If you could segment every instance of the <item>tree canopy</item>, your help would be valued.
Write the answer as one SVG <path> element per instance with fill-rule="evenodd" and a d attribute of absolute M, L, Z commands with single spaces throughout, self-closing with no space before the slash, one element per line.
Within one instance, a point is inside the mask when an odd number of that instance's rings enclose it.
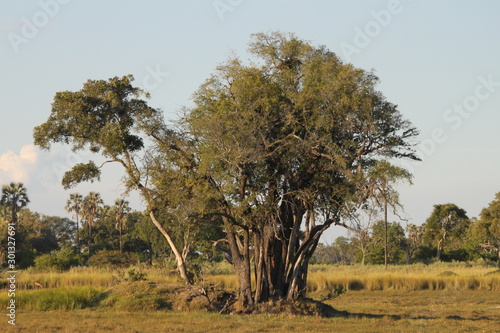
<path fill-rule="evenodd" d="M 470 221 L 465 211 L 454 204 L 448 203 L 450 204 L 444 204 L 434 205 L 434 209 L 424 225 L 425 232 L 423 236 L 425 243 L 436 247 L 437 251 L 436 256 L 437 260 L 440 260 L 443 249 L 447 246 L 451 246 L 455 242 L 457 242 L 470 225 Z"/>
<path fill-rule="evenodd" d="M 361 189 L 366 186 L 368 171 L 382 159 L 401 158 L 415 158 L 411 140 L 418 132 L 375 87 L 378 80 L 375 75 L 342 62 L 335 54 L 322 47 L 316 47 L 292 35 L 272 33 L 254 35 L 249 50 L 256 60 L 247 65 L 237 58 L 227 60 L 200 88 L 194 95 L 195 107 L 188 112 L 184 121 L 186 131 L 194 140 L 198 171 L 209 176 L 212 187 L 219 201 L 218 210 L 223 219 L 236 270 L 243 290 L 248 290 L 250 245 L 252 235 L 256 275 L 255 301 L 284 296 L 292 299 L 302 296 L 305 289 L 308 262 L 318 243 L 321 234 L 332 225 L 340 222 L 348 203 L 359 199 Z M 240 296 L 251 302 L 250 294 Z"/>
<path fill-rule="evenodd" d="M 495 199 L 485 208 L 481 211 L 479 220 L 473 225 L 472 232 L 472 236 L 484 250 L 491 252 L 496 252 L 499 260 L 500 260 L 500 192 L 495 195 Z"/>
<path fill-rule="evenodd" d="M 28 197 L 26 188 L 25 188 L 23 183 L 15 183 L 13 182 L 8 185 L 2 185 L 2 195 L 0 201 L 0 205 L 3 205 L 9 210 L 11 217 L 10 221 L 13 223 L 17 223 L 17 214 L 21 208 L 26 207 L 30 201 Z"/>
<path fill-rule="evenodd" d="M 273 298 L 295 299 L 304 296 L 309 262 L 324 231 L 333 225 L 340 224 L 354 202 L 362 201 L 369 179 L 370 170 L 381 161 L 402 158 L 417 159 L 413 146 L 417 131 L 376 88 L 378 79 L 375 74 L 342 62 L 336 55 L 322 46 L 315 46 L 289 33 L 253 34 L 249 49 L 254 61 L 247 64 L 238 58 L 232 58 L 222 64 L 194 94 L 194 107 L 186 110 L 185 115 L 175 126 L 169 127 L 162 121 L 160 112 L 148 106 L 142 97 L 148 94 L 131 85 L 133 77 L 114 78 L 104 81 L 88 81 L 80 91 L 57 93 L 47 122 L 35 128 L 34 137 L 37 145 L 48 149 L 53 141 L 71 144 L 74 150 L 87 148 L 125 167 L 127 185 L 139 190 L 145 199 L 151 219 L 168 241 L 177 259 L 181 276 L 189 282 L 185 267 L 185 258 L 171 230 L 156 219 L 160 215 L 184 231 L 196 226 L 209 226 L 204 230 L 222 227 L 226 237 L 216 243 L 226 242 L 228 257 L 236 270 L 240 291 L 240 300 L 247 305 Z M 99 179 L 101 168 L 91 161 L 74 166 L 64 177 L 63 183 L 67 188 L 83 181 Z M 253 287 L 250 275 L 252 270 L 255 274 Z"/>

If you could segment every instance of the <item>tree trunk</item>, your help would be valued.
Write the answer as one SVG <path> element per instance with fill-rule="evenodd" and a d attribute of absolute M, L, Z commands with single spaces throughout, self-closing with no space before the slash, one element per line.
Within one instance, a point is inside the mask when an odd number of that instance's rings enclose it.
<path fill-rule="evenodd" d="M 311 230 L 310 236 L 305 238 L 295 254 L 295 258 L 293 261 L 293 266 L 287 275 L 287 282 L 288 288 L 286 296 L 288 300 L 296 300 L 304 297 L 306 293 L 308 268 L 309 262 L 319 242 L 319 240 L 324 231 L 327 230 L 334 221 L 326 221 L 323 225 L 319 225 Z"/>
<path fill-rule="evenodd" d="M 310 230 L 301 242 L 300 237 L 300 226 L 306 213 L 301 202 L 292 198 L 282 200 L 278 214 L 270 217 L 269 223 L 256 223 L 250 228 L 236 222 L 228 212 L 221 214 L 232 257 L 232 263 L 235 269 L 239 287 L 239 299 L 243 306 L 247 306 L 272 300 L 286 299 L 293 301 L 304 297 L 306 293 L 308 265 L 323 232 L 333 224 L 335 220 L 328 220 L 324 224 L 315 226 Z M 253 239 L 252 249 L 254 268 L 255 285 L 252 291 L 250 251 L 250 231 Z"/>
<path fill-rule="evenodd" d="M 436 257 L 439 262 L 441 256 L 442 248 L 443 239 L 439 239 L 441 240 L 438 243 L 437 248 L 437 252 Z"/>
<path fill-rule="evenodd" d="M 81 255 L 81 249 L 80 245 L 79 230 L 79 217 L 77 213 L 76 215 L 76 222 L 77 226 L 76 231 L 76 242 L 78 254 L 78 258 L 79 264 L 80 266 L 82 262 Z"/>
<path fill-rule="evenodd" d="M 153 223 L 162 234 L 164 236 L 173 252 L 176 259 L 177 263 L 178 270 L 182 279 L 188 284 L 193 284 L 192 280 L 189 276 L 186 266 L 185 261 L 177 247 L 168 233 L 159 222 L 156 218 L 153 211 L 150 211 L 149 215 Z"/>
<path fill-rule="evenodd" d="M 121 221 L 119 221 L 119 245 L 120 253 L 124 252 L 123 251 L 122 246 L 122 228 Z"/>
<path fill-rule="evenodd" d="M 269 256 L 269 246 L 268 237 L 266 237 L 266 229 L 270 229 L 265 227 L 264 230 L 264 234 L 258 232 L 254 232 L 254 250 L 255 280 L 256 290 L 255 288 L 254 302 L 261 302 L 269 300 L 271 288 L 270 287 L 269 260 L 264 259 Z"/>
<path fill-rule="evenodd" d="M 388 263 L 388 209 L 387 204 L 388 206 L 386 194 L 387 190 L 387 183 L 385 183 L 384 192 L 384 216 L 385 236 L 384 255 L 384 262 L 385 268 L 387 271 Z"/>
<path fill-rule="evenodd" d="M 410 265 L 411 261 L 411 255 L 410 246 L 408 243 L 406 246 L 406 260 L 405 264 L 408 265 Z"/>
<path fill-rule="evenodd" d="M 91 236 L 92 234 L 92 222 L 91 224 L 89 220 L 88 222 L 89 228 L 89 234 L 88 245 L 89 259 L 91 255 L 92 236 Z"/>
<path fill-rule="evenodd" d="M 251 278 L 250 259 L 249 240 L 249 231 L 243 228 L 243 244 L 238 235 L 234 232 L 233 228 L 228 222 L 227 218 L 223 217 L 226 227 L 226 233 L 232 257 L 232 262 L 235 269 L 239 287 L 239 299 L 243 306 L 253 305 Z"/>

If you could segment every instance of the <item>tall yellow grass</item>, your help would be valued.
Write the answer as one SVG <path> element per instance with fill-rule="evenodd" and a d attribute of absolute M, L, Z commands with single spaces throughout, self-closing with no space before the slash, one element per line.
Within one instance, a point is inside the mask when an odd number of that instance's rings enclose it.
<path fill-rule="evenodd" d="M 385 271 L 384 266 L 341 266 L 319 267 L 315 270 L 313 265 L 313 270 L 309 275 L 307 286 L 310 292 L 334 291 L 337 287 L 342 287 L 346 290 L 367 290 L 371 291 L 380 290 L 461 290 L 465 289 L 478 290 L 500 290 L 500 274 L 487 274 L 498 270 L 494 268 L 482 267 L 467 267 L 466 265 L 436 264 L 427 266 L 423 265 L 394 266 Z"/>
<path fill-rule="evenodd" d="M 73 268 L 66 272 L 40 272 L 27 270 L 23 271 L 18 271 L 16 278 L 16 289 L 35 289 L 39 287 L 34 284 L 39 283 L 44 288 L 77 287 L 87 286 L 97 288 L 107 288 L 112 286 L 116 283 L 117 275 L 113 271 L 104 269 L 88 268 L 81 267 L 77 268 Z"/>
<path fill-rule="evenodd" d="M 447 264 L 439 263 L 431 265 L 390 266 L 386 271 L 383 266 L 358 266 L 311 265 L 307 286 L 309 292 L 333 292 L 337 287 L 342 287 L 346 290 L 460 290 L 466 289 L 495 291 L 500 290 L 500 271 L 495 268 L 478 265 L 471 267 L 465 264 Z M 78 267 L 65 272 L 39 272 L 31 270 L 19 271 L 16 277 L 16 286 L 18 290 L 34 289 L 41 288 L 34 283 L 40 284 L 44 288 L 76 287 L 111 288 L 125 279 L 128 269 L 120 270 L 114 270 L 102 268 Z M 177 285 L 182 284 L 176 273 L 171 272 L 164 269 L 148 268 L 135 268 L 143 272 L 148 280 L 154 282 L 158 285 Z M 227 274 L 209 275 L 205 278 L 205 283 L 216 285 L 218 289 L 236 290 L 238 286 L 236 276 Z M 0 282 L 6 285 L 6 274 L 0 274 Z M 486 274 L 497 271 L 497 274 Z"/>
<path fill-rule="evenodd" d="M 65 272 L 44 272 L 32 270 L 20 270 L 16 275 L 16 289 L 20 290 L 69 287 L 82 287 L 84 286 L 96 288 L 109 288 L 117 284 L 127 278 L 127 271 L 130 269 L 117 269 L 86 267 L 75 267 Z M 137 270 L 145 273 L 147 278 L 158 283 L 171 285 L 178 283 L 178 278 L 176 274 L 172 274 L 163 269 L 151 269 L 134 268 Z M 5 274 L 0 274 L 0 282 L 6 283 L 6 278 Z"/>

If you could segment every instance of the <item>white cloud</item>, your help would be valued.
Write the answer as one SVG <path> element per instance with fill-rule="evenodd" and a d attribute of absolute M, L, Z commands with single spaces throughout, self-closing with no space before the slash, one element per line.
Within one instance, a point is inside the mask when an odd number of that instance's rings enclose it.
<path fill-rule="evenodd" d="M 21 148 L 19 153 L 8 151 L 0 156 L 0 184 L 4 184 L 12 182 L 21 182 L 28 183 L 31 175 L 38 161 L 38 152 L 34 145 L 26 145 Z"/>

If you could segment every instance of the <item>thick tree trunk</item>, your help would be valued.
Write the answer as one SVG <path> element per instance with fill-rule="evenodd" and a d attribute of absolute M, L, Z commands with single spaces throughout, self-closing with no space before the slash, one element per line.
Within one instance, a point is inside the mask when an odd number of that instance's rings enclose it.
<path fill-rule="evenodd" d="M 324 231 L 328 228 L 331 222 L 313 228 L 302 242 L 300 242 L 298 236 L 294 236 L 294 232 L 298 232 L 294 224 L 299 224 L 304 212 L 300 210 L 296 210 L 292 218 L 291 230 L 277 233 L 275 228 L 268 226 L 254 232 L 255 261 L 255 294 L 254 298 L 255 302 L 264 302 L 270 299 L 281 299 L 296 300 L 305 297 L 306 293 L 308 269 L 309 262 L 319 242 L 320 237 Z"/>
<path fill-rule="evenodd" d="M 309 262 L 319 242 L 320 235 L 336 221 L 330 219 L 321 225 L 316 225 L 313 221 L 313 226 L 302 241 L 300 231 L 304 216 L 308 216 L 303 202 L 288 195 L 282 200 L 276 215 L 270 217 L 268 223 L 255 223 L 251 228 L 240 224 L 232 218 L 230 211 L 222 214 L 225 230 L 239 286 L 239 299 L 243 306 L 279 299 L 296 300 L 306 296 L 307 276 Z M 255 285 L 252 289 L 249 234 L 252 233 L 252 249 L 255 279 Z"/>
<path fill-rule="evenodd" d="M 266 232 L 266 228 L 264 228 L 264 235 L 258 232 L 254 232 L 254 249 L 255 281 L 255 289 L 254 302 L 260 302 L 267 301 L 270 296 L 270 275 L 268 274 L 269 270 L 269 260 L 265 260 L 266 257 L 269 256 L 269 246 L 267 241 Z"/>
<path fill-rule="evenodd" d="M 164 236 L 173 252 L 176 259 L 177 263 L 178 270 L 182 279 L 188 284 L 192 284 L 193 282 L 188 273 L 185 262 L 184 258 L 168 233 L 156 218 L 153 211 L 150 211 L 149 215 L 153 223 L 162 234 Z"/>
<path fill-rule="evenodd" d="M 229 244 L 232 257 L 232 262 L 235 269 L 239 287 L 239 299 L 243 306 L 251 305 L 253 304 L 251 279 L 250 258 L 249 239 L 249 230 L 243 229 L 243 244 L 239 237 L 229 224 L 226 218 L 222 218 L 225 220 L 227 239 Z"/>

